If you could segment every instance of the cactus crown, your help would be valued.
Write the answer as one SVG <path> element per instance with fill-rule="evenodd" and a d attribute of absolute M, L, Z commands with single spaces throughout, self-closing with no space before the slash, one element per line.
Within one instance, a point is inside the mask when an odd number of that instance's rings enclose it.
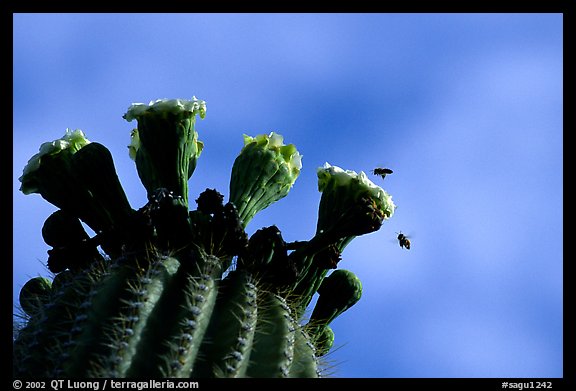
<path fill-rule="evenodd" d="M 390 196 L 363 174 L 327 164 L 317 170 L 321 197 L 316 235 L 308 240 L 286 243 L 278 226 L 261 228 L 249 238 L 244 229 L 256 214 L 287 195 L 302 169 L 302 156 L 293 144 L 285 145 L 283 137 L 276 133 L 244 137 L 244 144 L 232 167 L 229 201 L 215 189 L 207 189 L 196 198 L 196 209 L 190 209 L 187 186 L 203 148 L 196 130 L 196 115 L 206 116 L 206 103 L 195 98 L 164 100 L 132 105 L 124 116 L 127 121 L 137 120 L 139 126 L 131 132 L 129 150 L 148 196 L 148 203 L 133 210 L 119 181 L 110 152 L 104 145 L 88 141 L 81 130 L 67 131 L 63 138 L 44 144 L 27 165 L 21 178 L 23 194 L 37 193 L 59 208 L 44 224 L 41 235 L 49 246 L 47 266 L 55 278 L 35 277 L 23 286 L 19 300 L 27 320 L 14 341 L 14 373 L 20 376 L 64 376 L 269 377 L 308 377 L 321 375 L 318 358 L 328 353 L 335 339 L 329 324 L 361 298 L 362 283 L 351 271 L 336 269 L 344 248 L 354 237 L 379 230 L 382 222 L 392 216 L 395 206 Z M 308 320 L 304 316 L 315 292 L 320 296 Z M 83 228 L 82 221 L 96 232 L 91 238 Z"/>

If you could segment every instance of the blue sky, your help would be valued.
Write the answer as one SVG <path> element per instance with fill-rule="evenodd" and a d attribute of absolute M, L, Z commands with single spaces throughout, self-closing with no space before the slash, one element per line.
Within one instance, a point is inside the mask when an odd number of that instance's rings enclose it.
<path fill-rule="evenodd" d="M 289 196 L 261 212 L 248 226 L 249 234 L 264 226 L 278 225 L 287 241 L 310 239 L 314 235 L 319 197 L 315 169 L 326 162 L 351 170 L 367 172 L 380 165 L 394 169 L 392 176 L 372 179 L 390 193 L 399 208 L 378 232 L 356 238 L 346 249 L 339 267 L 353 270 L 362 280 L 364 291 L 361 301 L 333 322 L 336 349 L 326 358 L 334 377 L 563 377 L 563 130 L 563 14 L 352 14 L 15 14 L 13 20 L 13 212 L 14 296 L 31 276 L 45 275 L 46 246 L 41 239 L 41 224 L 56 209 L 37 195 L 24 195 L 18 191 L 22 168 L 43 142 L 62 137 L 66 128 L 82 129 L 89 139 L 108 146 L 132 207 L 140 208 L 147 200 L 127 151 L 132 125 L 121 118 L 131 103 L 166 98 L 190 98 L 194 95 L 207 102 L 207 116 L 197 127 L 205 148 L 189 185 L 191 201 L 205 188 L 215 188 L 227 196 L 231 165 L 242 146 L 242 134 L 281 133 L 287 143 L 294 143 L 303 156 L 303 169 Z M 394 237 L 400 230 L 411 237 L 412 249 L 401 249 Z"/>

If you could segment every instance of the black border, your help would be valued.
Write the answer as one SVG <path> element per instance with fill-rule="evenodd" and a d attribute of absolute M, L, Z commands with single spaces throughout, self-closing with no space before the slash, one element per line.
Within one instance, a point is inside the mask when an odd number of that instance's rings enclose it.
<path fill-rule="evenodd" d="M 569 104 L 563 115 L 565 129 L 576 129 L 574 96 L 576 89 L 574 74 L 576 63 L 572 56 L 576 47 L 576 32 L 574 28 L 574 12 L 576 8 L 576 0 L 554 0 L 524 1 L 520 0 L 450 1 L 417 0 L 407 1 L 350 1 L 329 6 L 299 1 L 254 2 L 240 1 L 229 3 L 219 1 L 183 2 L 178 0 L 170 2 L 154 2 L 136 1 L 108 4 L 101 2 L 78 2 L 74 3 L 49 1 L 40 2 L 0 0 L 2 13 L 0 21 L 4 53 L 13 50 L 13 13 L 56 13 L 63 12 L 96 13 L 131 12 L 138 13 L 157 12 L 161 13 L 182 12 L 249 13 L 275 12 L 290 13 L 294 12 L 345 13 L 381 12 L 392 13 L 496 13 L 562 13 L 564 30 L 564 69 L 564 98 Z M 576 306 L 576 294 L 574 290 L 574 263 L 569 260 L 564 262 L 563 286 L 564 324 L 564 361 L 563 378 L 387 378 L 289 379 L 285 381 L 297 386 L 320 386 L 327 387 L 339 385 L 371 388 L 375 386 L 398 390 L 414 387 L 425 389 L 430 386 L 441 387 L 445 390 L 501 390 L 503 382 L 513 383 L 552 382 L 552 390 L 576 389 L 576 345 L 574 313 Z M 278 384 L 275 380 L 255 379 L 239 379 L 230 384 L 228 380 L 190 379 L 199 381 L 200 388 L 227 386 L 259 386 L 268 387 Z M 12 238 L 13 214 L 9 219 L 3 212 L 2 220 L 8 226 L 2 231 L 3 245 L 12 256 Z M 12 154 L 3 150 L 0 174 L 7 177 L 6 182 L 12 185 L 12 169 Z M 11 73 L 3 72 L 5 80 L 3 84 L 6 95 L 4 102 L 12 102 L 13 81 Z M 9 305 L 3 304 L 6 314 L 2 313 L 2 322 L 12 326 L 12 312 L 8 312 Z M 10 273 L 8 283 L 1 284 L 4 297 L 12 297 Z M 2 191 L 0 196 L 3 206 L 7 204 L 7 197 L 12 204 L 12 191 Z M 12 352 L 12 333 L 6 332 L 5 346 L 6 352 Z M 1 365 L 6 374 L 3 378 L 12 380 L 11 365 Z M 549 245 L 564 247 L 564 237 Z M 12 141 L 12 129 L 4 129 L 3 136 L 9 134 Z M 7 262 L 13 271 L 12 260 L 4 259 L 4 266 Z M 12 111 L 4 114 L 2 118 L 12 118 Z M 8 111 L 8 105 L 2 104 L 2 111 Z M 564 155 L 571 150 L 564 149 Z M 8 388 L 13 389 L 11 382 Z"/>
<path fill-rule="evenodd" d="M 112 13 L 116 12 L 131 13 L 168 13 L 191 12 L 198 13 L 203 12 L 226 13 L 266 13 L 270 12 L 281 13 L 372 13 L 376 12 L 397 13 L 471 13 L 495 12 L 510 13 L 563 13 L 574 7 L 573 0 L 540 0 L 536 1 L 524 0 L 479 0 L 475 1 L 455 0 L 362 0 L 331 2 L 316 2 L 299 0 L 253 1 L 246 0 L 238 1 L 183 1 L 179 0 L 167 1 L 126 1 L 106 2 L 22 1 L 9 0 L 9 5 L 11 12 L 58 13 L 72 13 L 76 12 L 87 13 Z"/>

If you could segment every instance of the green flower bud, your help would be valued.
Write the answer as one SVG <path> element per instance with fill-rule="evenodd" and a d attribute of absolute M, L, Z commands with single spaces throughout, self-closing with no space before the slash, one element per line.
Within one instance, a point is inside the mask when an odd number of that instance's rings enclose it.
<path fill-rule="evenodd" d="M 168 248 L 171 246 L 179 248 L 184 246 L 192 233 L 189 218 L 187 205 L 184 202 L 183 197 L 175 195 L 167 189 L 159 188 L 152 195 L 150 201 L 150 213 L 151 222 L 155 229 L 157 242 L 160 248 Z"/>
<path fill-rule="evenodd" d="M 53 247 L 62 247 L 89 239 L 89 237 L 78 218 L 62 210 L 58 210 L 50 215 L 45 221 L 42 230 L 42 235 L 45 243 Z"/>
<path fill-rule="evenodd" d="M 335 338 L 334 333 L 331 327 L 327 325 L 325 325 L 318 328 L 312 332 L 310 332 L 314 345 L 316 349 L 316 353 L 317 357 L 321 357 L 328 353 L 334 344 L 334 340 Z"/>
<path fill-rule="evenodd" d="M 53 280 L 52 283 L 52 292 L 54 293 L 64 288 L 69 284 L 73 284 L 75 280 L 75 273 L 69 270 L 65 270 L 55 275 Z"/>
<path fill-rule="evenodd" d="M 196 117 L 197 113 L 203 120 L 206 113 L 206 103 L 193 97 L 192 100 L 172 99 L 164 99 L 153 101 L 147 105 L 142 103 L 132 104 L 123 117 L 126 121 L 138 120 L 138 129 L 131 131 L 131 143 L 129 147 L 129 154 L 135 160 L 139 176 L 150 197 L 156 189 L 165 188 L 182 197 L 188 206 L 188 181 L 195 169 L 197 161 L 203 149 L 203 143 L 198 140 L 198 134 L 195 129 Z"/>
<path fill-rule="evenodd" d="M 247 269 L 259 276 L 261 282 L 268 283 L 272 286 L 279 288 L 292 284 L 296 281 L 298 274 L 297 267 L 287 253 L 287 245 L 282 236 L 281 232 L 275 225 L 257 230 L 249 239 L 247 251 L 238 258 L 237 265 L 237 269 Z"/>
<path fill-rule="evenodd" d="M 235 205 L 229 201 L 223 206 L 222 210 L 214 214 L 212 222 L 214 236 L 222 238 L 220 241 L 222 248 L 222 252 L 228 256 L 234 256 L 243 252 L 248 244 L 248 236 L 244 230 Z"/>
<path fill-rule="evenodd" d="M 343 269 L 337 269 L 323 279 L 322 283 L 318 289 L 319 297 L 310 319 L 311 324 L 328 324 L 360 300 L 362 293 L 362 285 L 360 280 L 353 272 Z"/>
<path fill-rule="evenodd" d="M 203 213 L 208 214 L 215 214 L 221 211 L 223 207 L 223 202 L 224 196 L 215 189 L 207 189 L 203 192 L 202 192 L 196 200 L 197 206 L 198 204 L 197 210 Z"/>
<path fill-rule="evenodd" d="M 37 313 L 40 308 L 48 301 L 50 296 L 52 283 L 49 279 L 42 277 L 35 277 L 26 282 L 20 292 L 19 299 L 20 305 L 26 314 L 32 316 Z"/>
<path fill-rule="evenodd" d="M 243 253 L 248 244 L 248 237 L 240 221 L 235 205 L 230 202 L 222 205 L 223 196 L 214 189 L 207 189 L 197 198 L 198 209 L 189 213 L 192 231 L 191 240 L 195 245 L 203 249 L 205 253 L 216 256 L 223 260 L 223 265 L 229 266 L 233 256 Z"/>
<path fill-rule="evenodd" d="M 244 135 L 244 146 L 234 163 L 230 183 L 230 201 L 237 206 L 239 215 L 245 227 L 255 214 L 287 195 L 299 175 L 302 165 L 302 157 L 293 144 L 284 145 L 282 136 L 273 132 L 268 135 L 259 135 L 255 137 Z"/>
<path fill-rule="evenodd" d="M 84 229 L 79 219 L 62 210 L 58 210 L 48 217 L 45 222 L 42 229 L 42 235 L 45 242 L 54 248 L 48 250 L 48 258 L 47 265 L 49 270 L 54 273 L 58 273 L 63 271 L 68 268 L 76 270 L 87 266 L 96 260 L 101 258 L 95 244 L 90 238 Z"/>

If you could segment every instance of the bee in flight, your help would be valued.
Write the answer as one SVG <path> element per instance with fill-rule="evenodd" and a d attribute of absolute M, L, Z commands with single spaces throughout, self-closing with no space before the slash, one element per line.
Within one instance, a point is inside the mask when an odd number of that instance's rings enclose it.
<path fill-rule="evenodd" d="M 405 248 L 408 250 L 410 249 L 411 243 L 409 239 L 401 232 L 399 233 L 398 234 L 397 239 L 398 239 L 400 247 Z"/>
<path fill-rule="evenodd" d="M 374 175 L 381 176 L 383 180 L 387 174 L 392 174 L 393 172 L 391 169 L 387 168 L 376 168 L 372 170 L 372 172 Z"/>

